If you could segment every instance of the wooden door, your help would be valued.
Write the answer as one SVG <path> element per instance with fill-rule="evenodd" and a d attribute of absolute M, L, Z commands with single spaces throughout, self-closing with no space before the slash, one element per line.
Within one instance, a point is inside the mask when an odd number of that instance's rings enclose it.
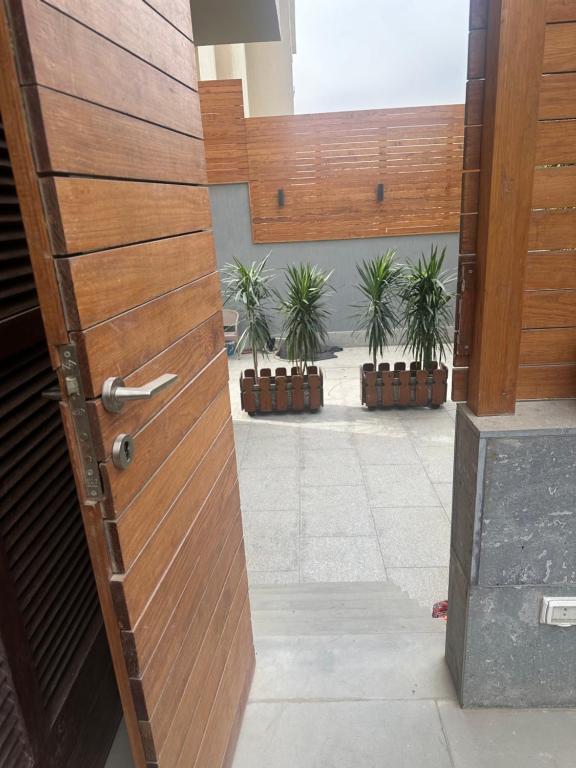
<path fill-rule="evenodd" d="M 53 365 L 58 371 L 62 396 L 61 407 L 110 647 L 136 766 L 218 768 L 231 760 L 254 663 L 240 508 L 222 329 L 220 286 L 215 263 L 195 67 L 189 0 L 97 0 L 2 0 L 2 110 Z M 118 413 L 105 410 L 102 394 L 106 380 L 120 376 L 128 387 L 139 387 L 164 374 L 176 374 L 177 380 L 150 399 L 126 402 Z M 130 465 L 122 469 L 113 464 L 112 445 L 122 433 L 133 437 Z"/>

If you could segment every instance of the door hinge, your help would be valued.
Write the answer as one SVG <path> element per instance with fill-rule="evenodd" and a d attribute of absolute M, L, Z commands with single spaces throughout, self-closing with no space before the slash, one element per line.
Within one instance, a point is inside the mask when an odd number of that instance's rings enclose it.
<path fill-rule="evenodd" d="M 61 366 L 63 373 L 62 379 L 65 390 L 65 400 L 69 406 L 81 463 L 81 472 L 86 503 L 102 501 L 104 495 L 88 412 L 80 372 L 75 344 L 69 344 L 59 347 Z"/>

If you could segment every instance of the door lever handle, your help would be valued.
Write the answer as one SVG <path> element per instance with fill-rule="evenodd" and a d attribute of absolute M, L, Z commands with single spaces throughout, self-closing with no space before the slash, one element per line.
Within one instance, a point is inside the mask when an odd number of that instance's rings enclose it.
<path fill-rule="evenodd" d="M 120 377 L 113 377 L 106 380 L 103 385 L 102 392 L 102 403 L 105 409 L 110 412 L 115 413 L 119 412 L 122 408 L 125 401 L 145 399 L 149 399 L 173 383 L 178 379 L 178 375 L 167 373 L 141 386 L 137 387 L 124 386 L 124 380 Z"/>

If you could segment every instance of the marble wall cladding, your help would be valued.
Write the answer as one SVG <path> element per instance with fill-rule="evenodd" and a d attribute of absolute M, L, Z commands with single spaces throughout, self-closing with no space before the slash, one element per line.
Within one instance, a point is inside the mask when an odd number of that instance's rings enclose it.
<path fill-rule="evenodd" d="M 538 436 L 534 437 L 487 439 L 481 526 L 481 555 L 479 561 L 478 584 L 486 586 L 532 584 L 561 585 L 576 583 L 576 436 Z"/>

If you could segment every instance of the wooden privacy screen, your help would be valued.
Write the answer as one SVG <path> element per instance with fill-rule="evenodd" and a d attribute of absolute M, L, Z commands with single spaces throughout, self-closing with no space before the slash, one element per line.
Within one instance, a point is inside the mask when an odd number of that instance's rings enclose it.
<path fill-rule="evenodd" d="M 96 582 L 136 768 L 219 768 L 230 763 L 254 665 L 242 527 L 222 323 L 220 283 L 216 268 L 205 167 L 189 0 L 97 0 L 0 0 L 1 55 L 0 105 L 53 366 L 58 369 L 62 415 Z M 141 386 L 168 372 L 178 378 L 151 398 L 127 403 L 117 412 L 104 406 L 102 396 L 106 379 L 120 377 L 128 387 Z M 124 433 L 133 436 L 132 462 L 122 469 L 114 459 L 113 444 Z M 65 572 L 73 586 L 85 574 L 72 564 Z M 79 758 L 68 765 L 88 765 Z"/>
<path fill-rule="evenodd" d="M 420 233 L 457 232 L 459 224 L 463 131 L 463 105 L 455 105 L 257 118 L 241 119 L 241 81 L 212 81 L 201 84 L 202 110 L 207 149 L 208 174 L 210 183 L 249 181 L 253 238 L 256 243 L 360 238 Z M 378 200 L 378 186 L 382 184 L 382 199 Z M 283 205 L 278 199 L 282 189 Z"/>
<path fill-rule="evenodd" d="M 525 125 L 525 131 L 535 131 L 535 161 L 529 172 L 533 183 L 531 213 L 527 227 L 527 261 L 514 277 L 521 289 L 521 308 L 515 328 L 509 323 L 500 329 L 503 337 L 519 336 L 519 366 L 516 371 L 517 400 L 576 397 L 576 2 L 572 0 L 547 0 L 540 21 L 543 37 L 543 58 L 536 45 L 531 49 L 540 73 L 536 82 L 538 109 L 533 126 Z M 476 295 L 478 286 L 477 257 L 478 233 L 483 224 L 478 212 L 484 159 L 481 155 L 484 95 L 486 84 L 486 45 L 490 7 L 490 0 L 472 0 L 464 159 L 458 305 L 453 385 L 453 400 L 463 400 L 467 398 L 468 374 L 475 325 L 479 323 Z M 503 342 L 495 344 L 495 356 L 504 354 Z M 498 226 L 497 211 L 492 213 L 490 226 Z M 510 259 L 510 252 L 504 249 L 499 258 Z M 517 13 L 525 15 L 527 8 L 521 3 Z M 495 142 L 491 136 L 484 146 Z"/>

